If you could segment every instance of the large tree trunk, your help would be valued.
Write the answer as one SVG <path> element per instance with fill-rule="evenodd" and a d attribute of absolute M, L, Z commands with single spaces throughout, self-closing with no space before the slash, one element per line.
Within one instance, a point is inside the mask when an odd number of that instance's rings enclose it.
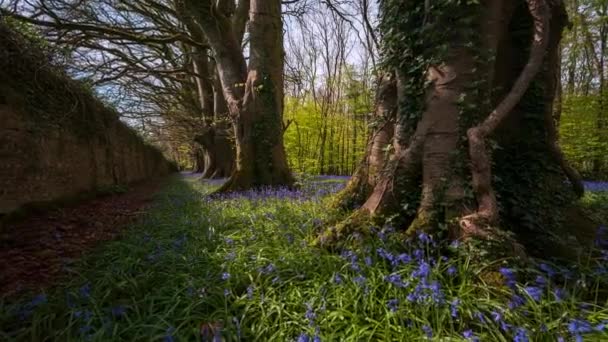
<path fill-rule="evenodd" d="M 250 40 L 250 58 L 244 98 L 241 112 L 234 125 L 237 151 L 235 171 L 222 190 L 237 190 L 262 186 L 291 186 L 294 181 L 288 166 L 283 141 L 283 61 L 284 55 L 282 37 L 281 4 L 280 0 L 251 0 L 249 28 Z"/>
<path fill-rule="evenodd" d="M 234 9 L 234 2 L 229 0 L 215 1 L 206 0 L 200 1 L 188 0 L 190 9 L 198 14 L 198 21 L 213 51 L 223 94 L 233 123 L 236 149 L 236 163 L 230 178 L 219 191 L 231 191 L 266 186 L 291 186 L 294 181 L 288 167 L 283 144 L 282 127 L 283 101 L 283 61 L 281 7 L 281 0 L 250 0 L 249 12 L 250 54 L 249 66 L 246 65 L 238 36 L 243 34 L 243 26 L 238 25 L 240 16 L 245 12 L 240 5 L 245 6 L 249 1 L 240 2 L 238 8 Z"/>
<path fill-rule="evenodd" d="M 380 224 L 388 219 L 411 234 L 421 230 L 434 231 L 448 226 L 449 236 L 460 239 L 484 239 L 499 242 L 506 252 L 521 252 L 521 246 L 542 247 L 534 243 L 546 244 L 547 239 L 562 234 L 560 209 L 569 204 L 582 190 L 579 177 L 566 162 L 556 142 L 555 126 L 552 114 L 557 68 L 557 51 L 566 17 L 562 1 L 528 0 L 489 0 L 473 6 L 454 2 L 423 11 L 420 3 L 386 0 L 383 4 L 383 22 L 398 23 L 390 28 L 387 62 L 396 69 L 400 83 L 406 85 L 404 91 L 397 91 L 400 97 L 393 143 L 395 151 L 375 180 L 371 192 L 367 162 L 363 163 L 346 190 L 355 193 L 353 184 L 360 184 L 363 177 L 366 185 L 360 193 L 366 194 L 362 207 L 345 221 L 321 235 L 319 243 L 332 245 L 354 230 L 365 230 L 370 219 Z M 429 32 L 430 41 L 425 41 L 421 30 L 413 29 L 421 25 L 435 25 L 449 28 L 450 33 L 439 37 Z M 415 62 L 425 58 L 430 59 L 426 70 L 419 71 L 407 62 Z M 366 161 L 373 159 L 376 152 L 368 146 Z M 413 45 L 400 47 L 409 54 L 400 54 L 399 45 L 404 41 Z M 408 15 L 409 21 L 397 20 L 399 15 Z M 472 38 L 467 32 L 482 32 Z M 411 115 L 416 108 L 420 108 L 418 115 Z M 516 234 L 512 239 L 506 230 Z M 412 207 L 417 208 L 416 214 L 410 211 Z M 427 44 L 414 45 L 422 40 Z"/>

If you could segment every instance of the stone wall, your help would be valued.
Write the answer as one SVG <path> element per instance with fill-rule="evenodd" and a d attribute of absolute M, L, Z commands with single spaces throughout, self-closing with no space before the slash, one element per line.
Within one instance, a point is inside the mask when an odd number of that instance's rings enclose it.
<path fill-rule="evenodd" d="M 17 34 L 0 21 L 0 215 L 9 213 L 28 203 L 59 200 L 113 185 L 126 184 L 168 174 L 172 169 L 171 165 L 156 148 L 146 144 L 135 132 L 118 119 L 117 113 L 97 99 L 82 84 L 69 78 L 52 66 L 51 60 L 33 43 Z"/>

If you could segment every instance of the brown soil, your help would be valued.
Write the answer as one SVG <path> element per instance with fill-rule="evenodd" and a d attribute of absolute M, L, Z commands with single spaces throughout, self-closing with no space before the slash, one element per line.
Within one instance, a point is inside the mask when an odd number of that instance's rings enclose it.
<path fill-rule="evenodd" d="M 41 290 L 50 285 L 66 271 L 64 267 L 101 242 L 116 238 L 131 223 L 146 210 L 151 201 L 153 195 L 159 188 L 163 181 L 155 180 L 131 186 L 126 193 L 100 197 L 69 206 L 40 213 L 35 213 L 17 222 L 5 223 L 0 227 L 0 298 L 11 297 L 25 292 Z"/>

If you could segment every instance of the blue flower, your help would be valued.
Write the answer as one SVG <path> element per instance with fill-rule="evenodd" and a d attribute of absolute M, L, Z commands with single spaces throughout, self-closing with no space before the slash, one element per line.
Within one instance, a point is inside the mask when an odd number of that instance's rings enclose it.
<path fill-rule="evenodd" d="M 373 262 L 371 257 L 367 256 L 366 256 L 364 260 L 366 265 L 368 266 L 372 266 Z"/>
<path fill-rule="evenodd" d="M 302 334 L 301 333 L 297 339 L 297 342 L 310 342 L 310 338 L 307 334 L 303 333 Z"/>
<path fill-rule="evenodd" d="M 554 289 L 553 293 L 557 302 L 560 302 L 567 298 L 567 292 L 561 288 L 560 289 L 559 287 Z"/>
<path fill-rule="evenodd" d="M 540 301 L 542 297 L 543 292 L 541 288 L 533 286 L 529 286 L 524 289 L 527 295 L 533 299 L 535 301 Z"/>
<path fill-rule="evenodd" d="M 456 318 L 458 317 L 458 307 L 460 303 L 460 299 L 456 298 L 455 299 L 454 298 L 450 304 L 451 317 Z"/>
<path fill-rule="evenodd" d="M 313 309 L 313 307 L 311 303 L 306 303 L 307 310 L 305 314 L 305 318 L 308 320 L 309 320 L 310 325 L 312 326 L 317 316 Z"/>
<path fill-rule="evenodd" d="M 526 329 L 521 327 L 518 327 L 515 332 L 515 335 L 513 339 L 514 342 L 529 342 L 529 339 L 528 334 Z"/>
<path fill-rule="evenodd" d="M 221 278 L 222 280 L 226 280 L 230 279 L 231 275 L 231 274 L 227 272 L 223 272 L 225 273 L 222 273 Z"/>
<path fill-rule="evenodd" d="M 230 296 L 231 292 L 231 290 L 229 289 L 225 289 L 224 292 L 224 296 Z"/>
<path fill-rule="evenodd" d="M 576 319 L 572 319 L 568 325 L 568 330 L 570 333 L 574 335 L 578 335 L 593 332 L 594 328 L 591 323 L 585 320 Z"/>
<path fill-rule="evenodd" d="M 353 281 L 359 285 L 362 286 L 365 284 L 366 280 L 366 278 L 365 277 L 360 275 L 354 278 Z"/>
<path fill-rule="evenodd" d="M 79 292 L 82 297 L 86 299 L 87 299 L 90 297 L 91 293 L 91 284 L 87 282 L 86 284 L 81 287 L 80 286 Z"/>
<path fill-rule="evenodd" d="M 425 326 L 422 326 L 422 329 L 427 337 L 427 338 L 431 339 L 433 336 L 433 332 L 431 327 L 427 325 L 423 325 Z"/>
<path fill-rule="evenodd" d="M 249 285 L 247 288 L 247 295 L 248 299 L 252 300 L 251 299 L 253 298 L 254 290 L 254 289 L 253 285 Z"/>
<path fill-rule="evenodd" d="M 504 268 L 500 268 L 499 272 L 505 277 L 506 281 L 506 285 L 512 288 L 514 288 L 516 283 L 516 272 L 512 269 L 502 267 Z"/>
<path fill-rule="evenodd" d="M 549 278 L 551 278 L 556 275 L 556 271 L 549 265 L 545 263 L 541 263 L 539 266 L 540 270 L 541 270 L 546 273 Z"/>
<path fill-rule="evenodd" d="M 117 317 L 121 317 L 125 315 L 126 311 L 126 307 L 125 307 L 122 305 L 118 305 L 111 308 L 111 312 L 112 316 Z"/>
<path fill-rule="evenodd" d="M 402 288 L 406 286 L 406 284 L 404 284 L 402 280 L 401 275 L 397 274 L 392 274 L 390 275 L 385 277 L 384 280 L 398 287 Z"/>
<path fill-rule="evenodd" d="M 475 336 L 472 330 L 470 329 L 463 332 L 463 337 L 470 341 L 474 342 L 478 342 L 479 340 L 479 338 Z"/>
<path fill-rule="evenodd" d="M 341 276 L 339 275 L 341 274 L 336 273 L 333 278 L 333 281 L 337 284 L 339 285 L 343 283 L 343 280 Z"/>
<path fill-rule="evenodd" d="M 455 266 L 451 266 L 447 269 L 446 273 L 450 276 L 452 276 L 456 274 L 457 272 L 457 268 Z"/>
<path fill-rule="evenodd" d="M 417 270 L 414 271 L 412 275 L 417 278 L 427 278 L 429 275 L 431 271 L 431 267 L 430 266 L 427 262 L 423 261 L 422 261 L 417 269 Z"/>
<path fill-rule="evenodd" d="M 391 312 L 396 312 L 398 309 L 399 304 L 399 300 L 397 299 L 392 299 L 388 301 L 387 304 L 388 307 Z"/>
<path fill-rule="evenodd" d="M 508 305 L 510 309 L 514 309 L 523 305 L 524 303 L 525 305 L 525 299 L 518 295 L 513 295 L 511 298 L 511 299 L 508 304 Z"/>

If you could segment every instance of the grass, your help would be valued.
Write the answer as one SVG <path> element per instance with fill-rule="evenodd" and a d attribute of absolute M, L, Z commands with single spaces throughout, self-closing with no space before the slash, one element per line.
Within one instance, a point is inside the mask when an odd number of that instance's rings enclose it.
<path fill-rule="evenodd" d="M 342 186 L 343 182 L 333 180 L 307 181 L 303 190 L 298 192 L 284 190 L 255 192 L 226 196 L 206 197 L 218 184 L 176 177 L 166 189 L 157 196 L 155 207 L 121 239 L 104 244 L 74 265 L 65 265 L 65 281 L 49 291 L 16 301 L 0 303 L 0 340 L 111 341 L 193 341 L 220 333 L 226 341 L 407 341 L 429 340 L 444 341 L 556 341 L 559 337 L 589 341 L 608 340 L 608 333 L 602 324 L 608 323 L 606 253 L 588 262 L 569 266 L 546 263 L 524 269 L 516 269 L 506 261 L 498 266 L 472 263 L 463 247 L 438 245 L 425 234 L 407 244 L 394 242 L 391 228 L 376 229 L 377 238 L 367 242 L 354 235 L 349 245 L 353 247 L 333 254 L 310 246 L 328 212 L 326 206 L 327 195 Z M 500 268 L 502 273 L 495 278 L 500 281 L 489 281 L 486 270 Z"/>

